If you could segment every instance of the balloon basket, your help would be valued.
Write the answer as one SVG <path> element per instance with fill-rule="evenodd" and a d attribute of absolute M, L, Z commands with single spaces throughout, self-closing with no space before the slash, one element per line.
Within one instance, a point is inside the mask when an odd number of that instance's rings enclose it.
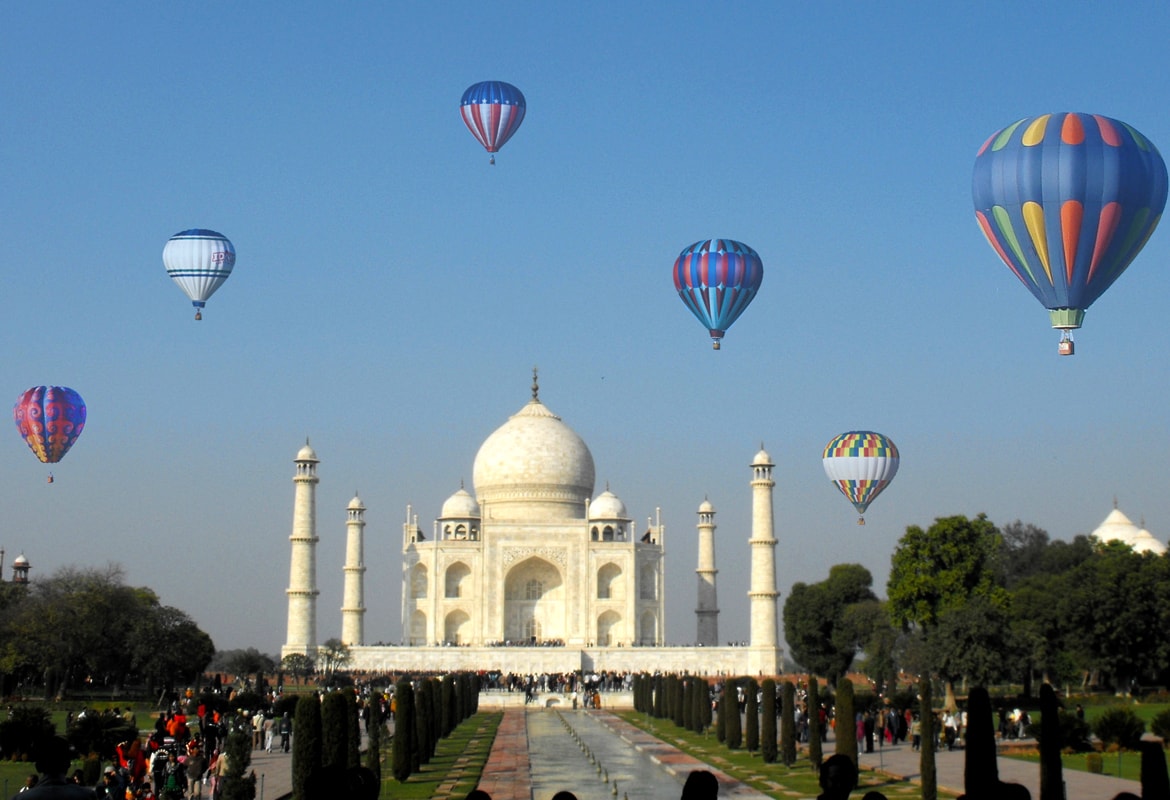
<path fill-rule="evenodd" d="M 857 523 L 858 525 L 863 526 L 866 524 L 865 520 L 863 517 L 859 517 Z"/>
<path fill-rule="evenodd" d="M 1064 339 L 1059 342 L 1058 349 L 1059 356 L 1070 356 L 1075 355 L 1075 345 L 1073 339 Z"/>

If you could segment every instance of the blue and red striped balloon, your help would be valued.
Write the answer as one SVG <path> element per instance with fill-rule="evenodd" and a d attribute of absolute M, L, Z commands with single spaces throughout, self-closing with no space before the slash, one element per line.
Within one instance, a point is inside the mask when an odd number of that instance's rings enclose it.
<path fill-rule="evenodd" d="M 464 92 L 461 103 L 461 114 L 464 122 L 472 134 L 491 155 L 490 164 L 496 163 L 494 155 L 516 132 L 523 120 L 526 112 L 526 103 L 524 95 L 517 87 L 502 81 L 485 81 L 473 85 Z"/>
<path fill-rule="evenodd" d="M 1086 309 L 1121 275 L 1146 243 L 1159 221 L 1167 199 L 1167 168 L 1156 147 L 1133 127 L 1110 117 L 1079 113 L 1057 113 L 1022 119 L 992 135 L 978 152 L 973 172 L 973 196 L 977 220 L 989 243 L 1012 272 L 1048 310 L 1053 327 L 1068 331 L 1080 327 Z"/>
<path fill-rule="evenodd" d="M 727 239 L 711 239 L 694 243 L 683 250 L 675 262 L 673 273 L 674 285 L 685 305 L 709 331 L 714 349 L 719 350 L 724 333 L 753 300 L 762 282 L 763 270 L 761 258 L 752 248 L 743 243 Z"/>

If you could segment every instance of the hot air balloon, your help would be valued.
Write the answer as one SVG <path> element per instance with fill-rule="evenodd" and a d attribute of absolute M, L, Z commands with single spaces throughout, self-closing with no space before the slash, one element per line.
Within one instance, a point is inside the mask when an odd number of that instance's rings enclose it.
<path fill-rule="evenodd" d="M 196 309 L 195 320 L 202 320 L 201 310 L 206 302 L 231 274 L 236 258 L 234 246 L 226 237 L 215 231 L 203 229 L 190 229 L 176 234 L 170 238 L 164 248 L 163 259 L 168 275 L 175 281 L 191 300 Z"/>
<path fill-rule="evenodd" d="M 38 386 L 29 389 L 19 396 L 14 407 L 14 421 L 21 436 L 37 458 L 44 463 L 57 463 L 68 452 L 84 429 L 87 411 L 85 403 L 77 392 L 67 387 L 47 386 Z M 53 480 L 51 473 L 48 480 L 51 484 Z"/>
<path fill-rule="evenodd" d="M 489 163 L 495 165 L 495 154 L 517 131 L 526 114 L 526 103 L 523 93 L 516 87 L 503 81 L 485 81 L 473 85 L 464 92 L 461 103 L 461 114 L 464 122 L 472 134 L 491 155 Z"/>
<path fill-rule="evenodd" d="M 727 239 L 711 239 L 694 243 L 683 250 L 675 262 L 673 271 L 674 285 L 684 303 L 709 331 L 714 349 L 719 351 L 724 333 L 753 300 L 762 282 L 763 270 L 761 259 L 752 248 L 740 242 Z"/>
<path fill-rule="evenodd" d="M 828 443 L 823 452 L 823 465 L 827 475 L 841 492 L 854 506 L 859 514 L 858 525 L 865 525 L 864 514 L 870 504 L 894 478 L 898 470 L 900 458 L 897 447 L 887 436 L 870 431 L 850 431 L 837 436 Z"/>
<path fill-rule="evenodd" d="M 1059 353 L 1072 356 L 1074 347 L 1070 331 L 1081 326 L 1086 309 L 1120 276 L 1142 248 L 1159 221 L 1167 199 L 1167 168 L 1155 145 L 1128 124 L 1103 116 L 1078 113 L 1057 113 L 1022 119 L 992 135 L 976 155 L 973 179 L 973 196 L 977 221 L 990 244 L 1013 273 L 1049 311 L 1052 326 L 1062 331 Z"/>

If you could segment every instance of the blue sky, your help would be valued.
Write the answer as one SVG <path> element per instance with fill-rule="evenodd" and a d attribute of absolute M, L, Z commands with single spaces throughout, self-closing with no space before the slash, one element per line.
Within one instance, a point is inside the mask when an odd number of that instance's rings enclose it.
<path fill-rule="evenodd" d="M 1068 109 L 1116 116 L 1170 149 L 1166 3 L 645 3 L 475 3 L 212 4 L 9 4 L 0 15 L 0 271 L 0 397 L 41 383 L 73 386 L 89 402 L 89 426 L 50 484 L 12 427 L 0 454 L 0 546 L 30 558 L 34 577 L 66 564 L 123 564 L 128 577 L 193 615 L 221 648 L 252 646 L 276 653 L 285 636 L 293 457 L 308 435 L 319 456 L 319 637 L 339 635 L 345 507 L 356 489 L 367 506 L 367 640 L 398 640 L 401 524 L 411 503 L 425 526 L 470 472 L 479 444 L 528 400 L 531 366 L 541 367 L 541 398 L 590 444 L 598 474 L 642 522 L 660 506 L 668 528 L 669 640 L 693 639 L 697 506 L 707 496 L 716 507 L 721 639 L 746 639 L 750 461 L 762 441 L 774 458 L 781 599 L 796 580 L 821 581 L 835 562 L 864 563 L 883 592 L 890 554 L 906 526 L 957 513 L 1035 523 L 1061 539 L 1092 530 L 1117 502 L 1163 542 L 1170 534 L 1170 499 L 1161 470 L 1169 441 L 1166 309 L 1170 231 L 1159 230 L 1127 272 L 1088 313 L 1075 358 L 1059 358 L 1046 313 L 989 249 L 974 221 L 969 181 L 976 151 L 991 133 L 1020 117 Z M 711 236 L 744 240 L 764 259 L 763 288 L 717 354 L 674 292 L 669 270 L 682 248 Z M 820 450 L 835 434 L 858 427 L 887 433 L 902 450 L 902 470 L 861 527 L 821 470 Z M 167 237 L 192 226 L 220 230 L 236 244 L 237 267 L 199 322 L 160 262 Z M 481 79 L 509 80 L 526 93 L 528 116 L 493 168 L 458 118 L 462 90 Z"/>

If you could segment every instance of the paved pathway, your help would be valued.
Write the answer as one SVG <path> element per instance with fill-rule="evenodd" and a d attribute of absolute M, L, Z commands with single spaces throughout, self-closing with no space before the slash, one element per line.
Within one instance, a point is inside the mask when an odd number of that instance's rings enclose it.
<path fill-rule="evenodd" d="M 257 789 L 256 800 L 276 800 L 291 793 L 291 777 L 292 755 L 282 753 L 275 749 L 270 755 L 263 750 L 252 750 L 250 769 L 254 770 L 257 776 Z M 207 800 L 209 794 L 205 791 L 203 797 Z"/>
<path fill-rule="evenodd" d="M 1067 800 L 1109 800 L 1121 792 L 1131 792 L 1141 797 L 1141 786 L 1138 780 L 1124 780 L 1113 777 L 1066 769 L 1063 772 Z M 874 753 L 861 753 L 860 761 L 863 768 L 877 769 L 889 775 L 917 783 L 920 779 L 920 754 L 907 744 L 875 748 Z M 962 793 L 964 785 L 965 751 L 961 750 L 950 751 L 944 750 L 935 754 L 938 787 L 957 794 Z M 1028 788 L 1034 800 L 1039 798 L 1039 766 L 1035 763 L 1000 756 L 997 760 L 1000 781 L 1021 784 Z M 825 753 L 832 752 L 831 743 Z"/>
<path fill-rule="evenodd" d="M 740 800 L 766 800 L 768 798 L 717 769 L 686 754 L 605 711 L 507 708 L 479 785 L 494 800 L 548 800 L 557 790 L 568 789 L 584 800 L 610 796 L 627 800 L 661 800 L 678 797 L 689 771 L 704 768 L 715 774 L 720 783 L 719 797 Z M 579 739 L 589 751 L 588 757 L 574 740 Z"/>

